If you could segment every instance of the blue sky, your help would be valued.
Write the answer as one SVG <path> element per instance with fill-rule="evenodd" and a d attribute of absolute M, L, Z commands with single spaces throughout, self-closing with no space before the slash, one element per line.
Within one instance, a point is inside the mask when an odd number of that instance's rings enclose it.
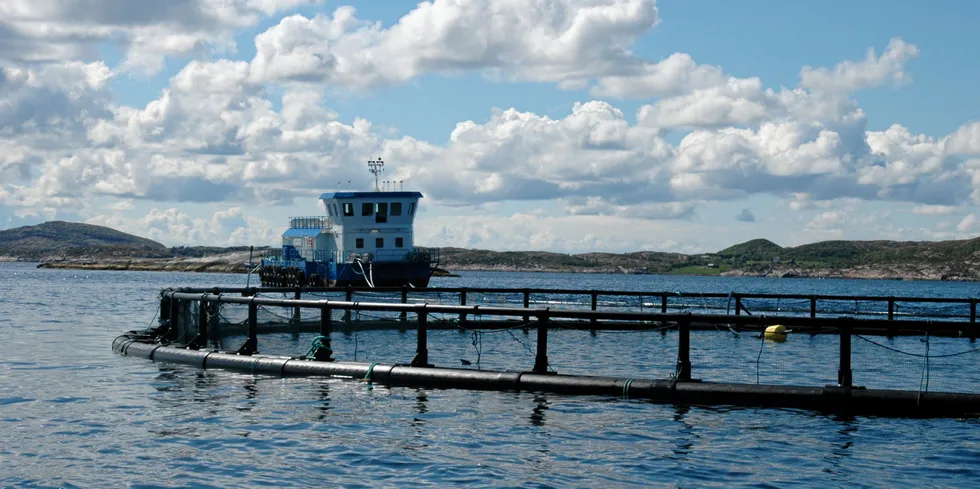
<path fill-rule="evenodd" d="M 188 11 L 131 12 L 131 22 L 110 13 L 111 2 L 84 2 L 94 13 L 82 21 L 66 17 L 81 0 L 60 0 L 59 10 L 18 4 L 9 13 L 11 31 L 24 37 L 0 43 L 0 141 L 0 229 L 60 218 L 102 224 L 172 244 L 274 244 L 288 216 L 320 213 L 315 197 L 340 181 L 370 187 L 365 161 L 381 154 L 391 175 L 427 195 L 417 223 L 416 244 L 501 249 L 543 249 L 566 252 L 651 250 L 709 252 L 759 236 L 789 246 L 827 239 L 964 240 L 980 232 L 975 206 L 980 199 L 980 111 L 975 54 L 980 38 L 970 21 L 980 17 L 976 2 L 734 2 L 629 0 L 439 1 L 419 6 L 412 2 L 234 1 L 222 12 L 213 0 L 188 0 Z M 50 34 L 66 26 L 91 34 L 88 38 Z M 817 73 L 804 80 L 804 66 Z"/>

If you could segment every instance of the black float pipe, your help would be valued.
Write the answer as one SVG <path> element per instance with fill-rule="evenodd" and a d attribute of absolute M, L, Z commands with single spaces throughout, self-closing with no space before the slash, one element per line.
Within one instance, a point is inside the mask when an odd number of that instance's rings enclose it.
<path fill-rule="evenodd" d="M 573 395 L 620 396 L 645 399 L 655 402 L 712 405 L 733 405 L 807 409 L 856 415 L 871 415 L 909 417 L 953 417 L 976 416 L 980 411 L 980 395 L 953 393 L 922 393 L 907 391 L 743 384 L 729 384 L 705 382 L 677 382 L 667 379 L 661 380 L 477 370 L 418 367 L 352 362 L 325 362 L 259 355 L 251 356 L 165 347 L 136 340 L 126 335 L 114 339 L 113 350 L 124 355 L 147 358 L 157 362 L 186 364 L 202 368 L 219 368 L 267 375 L 344 377 L 394 385 L 505 391 L 552 392 Z"/>

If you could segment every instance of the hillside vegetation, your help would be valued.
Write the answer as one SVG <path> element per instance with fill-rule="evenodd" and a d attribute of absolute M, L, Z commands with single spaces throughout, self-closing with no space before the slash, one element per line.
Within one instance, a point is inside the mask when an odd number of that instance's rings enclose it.
<path fill-rule="evenodd" d="M 0 256 L 6 256 L 29 260 L 37 260 L 45 257 L 58 256 L 68 257 L 95 254 L 102 256 L 162 257 L 170 255 L 167 247 L 155 241 L 121 232 L 107 227 L 87 224 L 58 221 L 51 221 L 34 226 L 28 226 L 0 231 Z"/>
<path fill-rule="evenodd" d="M 440 267 L 454 271 L 477 270 L 606 273 L 805 277 L 893 278 L 936 280 L 980 280 L 980 238 L 966 240 L 931 242 L 869 241 L 827 241 L 786 248 L 766 239 L 755 239 L 712 253 L 688 255 L 677 253 L 643 251 L 619 254 L 597 252 L 570 254 L 535 251 L 497 251 L 442 247 Z M 160 243 L 101 226 L 55 221 L 0 232 L 0 260 L 46 261 L 45 266 L 152 270 L 241 271 L 243 262 L 248 260 L 248 247 L 225 248 L 200 246 L 168 248 Z M 266 249 L 256 247 L 257 255 Z"/>

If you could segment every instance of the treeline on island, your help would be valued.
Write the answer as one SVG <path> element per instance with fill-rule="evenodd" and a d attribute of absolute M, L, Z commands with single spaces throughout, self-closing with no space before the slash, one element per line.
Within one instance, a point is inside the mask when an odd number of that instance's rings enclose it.
<path fill-rule="evenodd" d="M 497 251 L 442 247 L 440 267 L 452 271 L 528 271 L 551 272 L 704 275 L 790 277 L 813 277 L 945 280 L 980 280 L 980 238 L 966 240 L 927 242 L 871 241 L 826 241 L 793 247 L 783 247 L 764 239 L 757 239 L 726 248 L 714 253 L 691 254 L 645 251 L 625 253 L 607 253 L 595 252 L 572 254 L 535 251 Z M 36 261 L 47 267 L 241 272 L 249 254 L 249 247 L 167 246 L 157 242 L 104 227 L 88 224 L 54 221 L 41 224 L 0 231 L 0 261 Z M 258 257 L 269 248 L 256 246 L 255 253 Z"/>

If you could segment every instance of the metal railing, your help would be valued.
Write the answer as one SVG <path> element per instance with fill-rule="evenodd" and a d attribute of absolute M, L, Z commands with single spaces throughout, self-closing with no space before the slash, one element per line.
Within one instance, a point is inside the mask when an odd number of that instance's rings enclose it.
<path fill-rule="evenodd" d="M 931 320 L 948 322 L 972 338 L 977 334 L 977 298 L 819 295 L 749 293 L 732 292 L 712 293 L 660 291 L 633 291 L 525 288 L 429 287 L 420 289 L 349 287 L 345 289 L 329 288 L 303 288 L 302 292 L 331 293 L 346 293 L 346 300 L 351 301 L 355 296 L 387 297 L 383 300 L 404 300 L 409 289 L 412 296 L 431 302 L 485 306 L 516 306 L 527 308 L 538 305 L 591 310 L 657 312 L 662 314 L 690 312 L 708 314 L 726 313 L 721 317 L 757 316 L 761 314 L 790 321 L 803 317 L 815 318 L 849 316 L 866 319 L 880 318 L 896 322 L 911 320 Z M 224 288 L 225 292 L 250 295 L 259 292 L 296 292 L 296 288 Z M 180 291 L 201 293 L 213 290 L 203 288 L 185 288 Z"/>
<path fill-rule="evenodd" d="M 523 318 L 527 326 L 537 329 L 534 365 L 530 372 L 544 373 L 548 371 L 548 330 L 554 328 L 589 330 L 614 329 L 623 330 L 665 330 L 665 324 L 678 332 L 677 357 L 675 381 L 691 381 L 691 330 L 696 323 L 727 324 L 745 331 L 762 331 L 769 326 L 783 324 L 785 317 L 715 315 L 708 314 L 569 310 L 462 305 L 418 304 L 295 299 L 226 295 L 227 290 L 217 290 L 212 293 L 195 293 L 166 289 L 161 295 L 160 318 L 169 322 L 169 334 L 188 337 L 187 330 L 195 330 L 196 335 L 186 344 L 191 350 L 206 347 L 212 320 L 208 312 L 213 304 L 240 304 L 248 307 L 246 340 L 236 352 L 242 355 L 251 355 L 259 352 L 258 333 L 258 307 L 277 307 L 319 310 L 319 331 L 328 348 L 333 326 L 332 310 L 389 312 L 414 315 L 417 332 L 416 354 L 411 366 L 429 366 L 427 335 L 429 316 L 434 314 L 499 316 L 516 319 Z M 927 335 L 940 335 L 952 327 L 963 327 L 962 323 L 922 320 L 904 320 L 810 317 L 797 317 L 794 323 L 803 330 L 818 330 L 831 331 L 839 337 L 837 386 L 852 387 L 851 359 L 852 336 L 860 331 L 891 330 L 909 331 Z M 196 321 L 196 329 L 181 323 L 182 311 L 188 311 L 188 304 L 195 304 L 200 317 Z M 513 328 L 512 323 L 499 328 Z"/>
<path fill-rule="evenodd" d="M 332 228 L 334 224 L 331 219 L 325 216 L 305 216 L 301 217 L 289 217 L 289 227 L 295 229 L 328 229 Z"/>
<path fill-rule="evenodd" d="M 395 261 L 404 261 L 436 263 L 439 259 L 439 249 L 427 248 L 416 248 L 412 250 L 397 249 L 383 249 L 365 253 L 361 253 L 343 250 L 296 250 L 296 256 L 311 261 L 334 261 L 338 263 L 349 263 L 356 257 L 366 261 L 390 262 Z M 282 248 L 273 250 L 269 250 L 263 253 L 263 258 L 273 261 L 282 260 Z"/>

